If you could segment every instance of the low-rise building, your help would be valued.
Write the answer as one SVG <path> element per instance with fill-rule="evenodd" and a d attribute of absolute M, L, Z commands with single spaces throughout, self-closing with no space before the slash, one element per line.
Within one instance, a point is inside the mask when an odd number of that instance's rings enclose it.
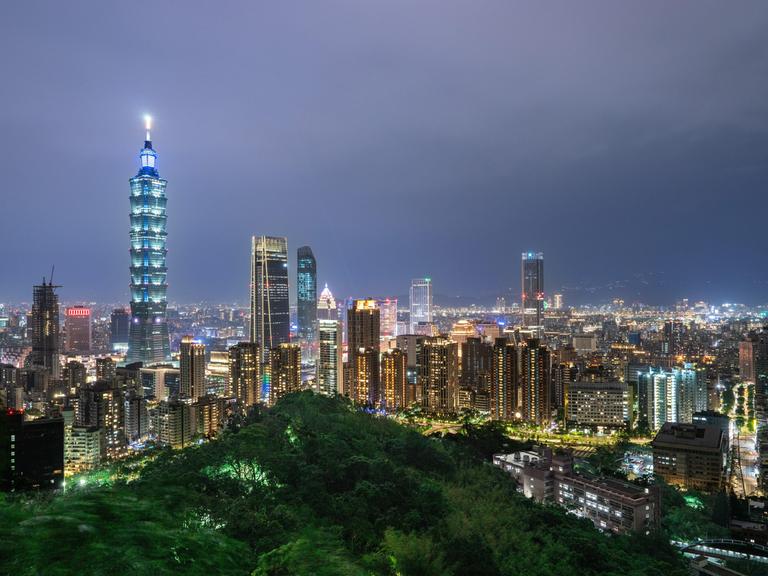
<path fill-rule="evenodd" d="M 727 478 L 727 458 L 729 447 L 728 433 L 719 426 L 705 426 L 667 422 L 661 428 L 652 442 L 654 474 L 669 483 L 687 488 L 708 491 L 718 491 L 725 485 Z"/>
<path fill-rule="evenodd" d="M 526 496 L 540 502 L 548 501 L 557 503 L 579 517 L 588 518 L 600 529 L 617 533 L 635 532 L 648 533 L 658 526 L 660 518 L 660 503 L 658 491 L 654 488 L 644 488 L 617 480 L 577 473 L 573 470 L 573 455 L 569 452 L 554 453 L 548 449 L 493 455 L 494 464 L 509 472 L 518 482 L 520 491 Z"/>

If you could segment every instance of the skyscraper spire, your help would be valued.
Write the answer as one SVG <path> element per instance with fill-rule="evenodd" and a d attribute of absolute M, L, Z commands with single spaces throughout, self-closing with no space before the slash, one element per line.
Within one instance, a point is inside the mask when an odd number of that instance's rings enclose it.
<path fill-rule="evenodd" d="M 156 177 L 159 177 L 156 167 L 157 167 L 157 155 L 152 146 L 151 135 L 152 117 L 149 115 L 145 115 L 144 118 L 145 123 L 146 135 L 144 146 L 140 153 L 141 169 L 139 174 L 144 174 Z"/>
<path fill-rule="evenodd" d="M 130 363 L 140 361 L 145 365 L 170 360 L 170 346 L 166 316 L 167 299 L 166 236 L 166 190 L 167 181 L 160 178 L 156 168 L 157 155 L 152 147 L 150 131 L 151 127 L 151 117 L 145 116 L 146 139 L 140 154 L 140 168 L 138 174 L 130 179 L 131 193 L 130 197 L 131 281 L 131 319 L 129 333 L 129 348 L 126 360 Z"/>

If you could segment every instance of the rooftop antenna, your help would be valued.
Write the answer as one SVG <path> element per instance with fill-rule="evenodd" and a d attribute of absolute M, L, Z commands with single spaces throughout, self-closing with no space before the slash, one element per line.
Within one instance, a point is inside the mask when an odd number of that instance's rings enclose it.
<path fill-rule="evenodd" d="M 152 122 L 152 117 L 148 114 L 144 116 L 144 117 L 146 133 L 146 141 L 149 142 L 151 141 L 151 136 L 150 134 Z"/>

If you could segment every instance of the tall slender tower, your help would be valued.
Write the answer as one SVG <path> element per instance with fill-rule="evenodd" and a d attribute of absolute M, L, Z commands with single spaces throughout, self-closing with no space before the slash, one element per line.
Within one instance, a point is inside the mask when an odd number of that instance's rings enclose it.
<path fill-rule="evenodd" d="M 312 344 L 315 339 L 317 320 L 317 266 L 316 261 L 310 246 L 301 246 L 297 252 L 297 313 L 299 336 L 304 343 Z"/>
<path fill-rule="evenodd" d="M 522 323 L 524 327 L 534 328 L 538 336 L 543 335 L 544 288 L 544 262 L 543 253 L 526 252 L 522 254 L 521 270 L 522 288 L 522 301 L 521 305 L 522 313 Z"/>
<path fill-rule="evenodd" d="M 412 280 L 410 291 L 410 334 L 416 334 L 416 328 L 420 322 L 432 323 L 433 319 L 433 309 L 432 284 L 430 278 L 418 278 Z"/>
<path fill-rule="evenodd" d="M 316 366 L 316 375 L 317 391 L 322 394 L 333 395 L 344 393 L 343 380 L 343 363 L 342 330 L 334 297 L 326 284 L 317 305 L 318 325 L 318 356 Z"/>
<path fill-rule="evenodd" d="M 41 367 L 47 370 L 53 378 L 60 378 L 60 368 L 59 355 L 60 351 L 59 334 L 59 302 L 55 289 L 59 287 L 52 284 L 52 279 L 47 283 L 43 277 L 43 284 L 33 286 L 33 304 L 31 317 L 32 351 L 29 357 L 29 365 Z"/>
<path fill-rule="evenodd" d="M 251 301 L 250 340 L 261 344 L 264 360 L 268 358 L 270 349 L 289 342 L 290 334 L 290 323 L 287 239 L 284 237 L 252 236 L 250 297 Z"/>
<path fill-rule="evenodd" d="M 138 174 L 130 179 L 131 267 L 131 319 L 129 333 L 128 363 L 142 361 L 145 365 L 170 360 L 170 347 L 166 315 L 167 299 L 166 236 L 166 180 L 160 178 L 156 167 L 157 155 L 152 146 L 150 133 L 151 119 L 146 117 L 146 140 L 140 154 L 140 168 Z"/>

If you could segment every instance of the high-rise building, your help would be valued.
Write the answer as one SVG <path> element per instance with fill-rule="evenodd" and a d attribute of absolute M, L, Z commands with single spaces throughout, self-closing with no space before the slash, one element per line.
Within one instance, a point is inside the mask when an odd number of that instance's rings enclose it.
<path fill-rule="evenodd" d="M 523 252 L 522 257 L 521 275 L 522 281 L 522 300 L 521 305 L 523 326 L 532 329 L 540 336 L 543 330 L 544 292 L 544 263 L 543 252 Z"/>
<path fill-rule="evenodd" d="M 182 338 L 180 346 L 180 377 L 181 381 L 180 392 L 181 397 L 192 399 L 194 402 L 206 393 L 205 386 L 205 345 L 196 341 L 190 336 L 186 336 Z"/>
<path fill-rule="evenodd" d="M 113 309 L 110 318 L 110 344 L 113 351 L 127 351 L 128 347 L 130 326 L 130 313 L 124 308 Z"/>
<path fill-rule="evenodd" d="M 396 347 L 403 351 L 406 355 L 407 359 L 407 377 L 408 385 L 406 397 L 406 405 L 409 406 L 415 403 L 422 404 L 422 390 L 418 384 L 418 379 L 419 370 L 418 365 L 421 358 L 420 349 L 426 337 L 417 335 L 405 333 L 397 336 L 396 341 Z"/>
<path fill-rule="evenodd" d="M 599 430 L 624 428 L 630 423 L 631 399 L 627 383 L 613 382 L 592 382 L 584 381 L 571 383 L 568 387 L 565 418 L 568 425 L 580 428 L 590 428 Z"/>
<path fill-rule="evenodd" d="M 157 437 L 157 441 L 161 444 L 170 446 L 174 448 L 182 448 L 190 444 L 196 432 L 195 419 L 195 410 L 193 406 L 177 399 L 162 400 L 151 415 L 152 427 Z"/>
<path fill-rule="evenodd" d="M 147 401 L 144 397 L 134 393 L 130 393 L 124 402 L 125 422 L 125 433 L 126 439 L 129 443 L 143 440 L 147 436 L 149 429 L 149 419 Z"/>
<path fill-rule="evenodd" d="M 319 297 L 317 305 L 317 313 L 318 319 L 339 320 L 338 308 L 334 297 L 329 289 L 327 283 L 325 286 Z"/>
<path fill-rule="evenodd" d="M 96 382 L 91 387 L 81 388 L 78 395 L 76 421 L 77 426 L 96 427 L 101 428 L 104 432 L 107 456 L 113 458 L 123 455 L 126 446 L 125 423 L 125 399 L 121 389 L 112 382 Z"/>
<path fill-rule="evenodd" d="M 86 366 L 80 362 L 74 361 L 69 361 L 64 367 L 62 373 L 62 377 L 70 394 L 74 394 L 78 390 L 86 385 L 87 373 Z"/>
<path fill-rule="evenodd" d="M 742 381 L 746 383 L 755 383 L 756 379 L 755 362 L 756 351 L 758 343 L 756 339 L 749 338 L 739 342 L 739 376 Z"/>
<path fill-rule="evenodd" d="M 343 380 L 343 368 L 342 359 L 343 355 L 341 323 L 338 318 L 338 313 L 335 300 L 331 292 L 326 285 L 320 296 L 317 307 L 318 321 L 318 355 L 316 367 L 316 382 L 317 392 L 322 394 L 333 395 L 344 393 Z"/>
<path fill-rule="evenodd" d="M 491 345 L 483 341 L 480 337 L 474 336 L 470 336 L 465 338 L 461 345 L 461 377 L 462 385 L 475 391 L 488 389 L 490 385 L 490 381 L 493 368 L 493 350 Z"/>
<path fill-rule="evenodd" d="M 540 341 L 535 338 L 527 341 L 521 352 L 521 380 L 522 418 L 529 422 L 541 425 L 549 423 L 552 416 L 551 387 L 551 354 L 548 348 Z"/>
<path fill-rule="evenodd" d="M 64 419 L 38 419 L 26 421 L 22 410 L 4 409 L 0 411 L 0 490 L 11 491 L 30 489 L 54 489 L 61 488 L 64 476 Z"/>
<path fill-rule="evenodd" d="M 55 286 L 50 282 L 46 283 L 45 277 L 42 284 L 33 287 L 33 304 L 30 319 L 31 323 L 32 349 L 27 362 L 33 367 L 39 367 L 44 369 L 54 378 L 58 378 L 60 374 L 60 364 L 59 355 L 60 351 L 59 334 L 60 329 L 59 318 L 59 302 L 55 289 L 61 286 Z"/>
<path fill-rule="evenodd" d="M 91 309 L 85 306 L 73 306 L 65 308 L 66 351 L 71 352 L 86 353 L 91 350 Z"/>
<path fill-rule="evenodd" d="M 274 405 L 278 400 L 287 394 L 301 390 L 301 350 L 298 344 L 283 343 L 276 347 L 271 349 L 269 354 L 270 358 L 270 403 Z"/>
<path fill-rule="evenodd" d="M 372 299 L 359 299 L 352 301 L 351 307 L 347 309 L 347 331 L 348 371 L 349 379 L 345 381 L 344 392 L 359 404 L 378 405 L 380 401 L 379 345 L 380 337 L 380 312 L 376 305 L 376 301 Z"/>
<path fill-rule="evenodd" d="M 131 193 L 130 200 L 131 212 L 130 216 L 131 230 L 130 234 L 131 314 L 127 363 L 140 362 L 146 365 L 170 360 L 170 345 L 166 315 L 167 302 L 166 233 L 166 180 L 160 178 L 157 169 L 157 155 L 152 146 L 149 119 L 147 119 L 147 131 L 144 146 L 140 153 L 140 169 L 136 176 L 130 179 Z"/>
<path fill-rule="evenodd" d="M 380 311 L 380 322 L 381 338 L 393 338 L 397 336 L 397 324 L 398 302 L 396 298 L 385 298 L 377 300 L 377 306 Z"/>
<path fill-rule="evenodd" d="M 416 328 L 419 323 L 432 323 L 433 319 L 433 302 L 432 283 L 430 278 L 418 278 L 412 280 L 410 291 L 410 329 L 411 333 L 416 333 Z"/>
<path fill-rule="evenodd" d="M 553 308 L 556 310 L 562 310 L 564 306 L 564 303 L 563 294 L 559 293 L 557 293 L 553 295 Z"/>
<path fill-rule="evenodd" d="M 180 373 L 179 369 L 168 366 L 157 366 L 152 368 L 141 368 L 139 373 L 140 385 L 143 391 L 145 397 L 158 400 L 162 400 L 179 395 L 180 387 Z"/>
<path fill-rule="evenodd" d="M 513 343 L 505 338 L 497 338 L 492 349 L 493 357 L 491 375 L 491 417 L 500 420 L 513 420 L 518 410 L 518 361 L 517 350 Z"/>
<path fill-rule="evenodd" d="M 389 411 L 393 411 L 407 407 L 407 390 L 408 386 L 407 377 L 407 354 L 398 348 L 394 348 L 382 354 L 381 363 L 382 403 L 383 408 Z"/>
<path fill-rule="evenodd" d="M 290 335 L 290 321 L 287 238 L 282 237 L 252 236 L 250 302 L 251 306 L 250 335 L 251 342 L 257 342 L 261 345 L 263 354 L 268 355 L 269 350 L 289 341 Z"/>
<path fill-rule="evenodd" d="M 421 391 L 422 407 L 429 412 L 442 414 L 455 412 L 458 407 L 458 345 L 445 337 L 425 337 L 419 349 L 418 370 L 418 380 Z"/>
<path fill-rule="evenodd" d="M 316 334 L 317 316 L 317 268 L 316 261 L 310 246 L 301 246 L 297 252 L 297 316 L 299 337 L 302 341 L 310 344 L 314 342 Z"/>
<path fill-rule="evenodd" d="M 116 375 L 116 364 L 110 357 L 96 358 L 96 380 L 104 380 L 111 381 Z"/>
<path fill-rule="evenodd" d="M 234 397 L 245 406 L 251 406 L 262 401 L 261 395 L 262 383 L 262 356 L 259 343 L 241 342 L 229 348 L 229 388 L 226 395 Z"/>
<path fill-rule="evenodd" d="M 206 394 L 210 394 L 218 396 L 225 396 L 229 387 L 229 352 L 226 350 L 211 350 L 208 363 L 206 369 Z"/>
<path fill-rule="evenodd" d="M 638 375 L 638 397 L 639 423 L 653 430 L 659 430 L 665 422 L 684 423 L 691 423 L 694 413 L 708 409 L 706 377 L 703 370 L 690 363 L 682 366 L 668 370 L 650 368 Z"/>

